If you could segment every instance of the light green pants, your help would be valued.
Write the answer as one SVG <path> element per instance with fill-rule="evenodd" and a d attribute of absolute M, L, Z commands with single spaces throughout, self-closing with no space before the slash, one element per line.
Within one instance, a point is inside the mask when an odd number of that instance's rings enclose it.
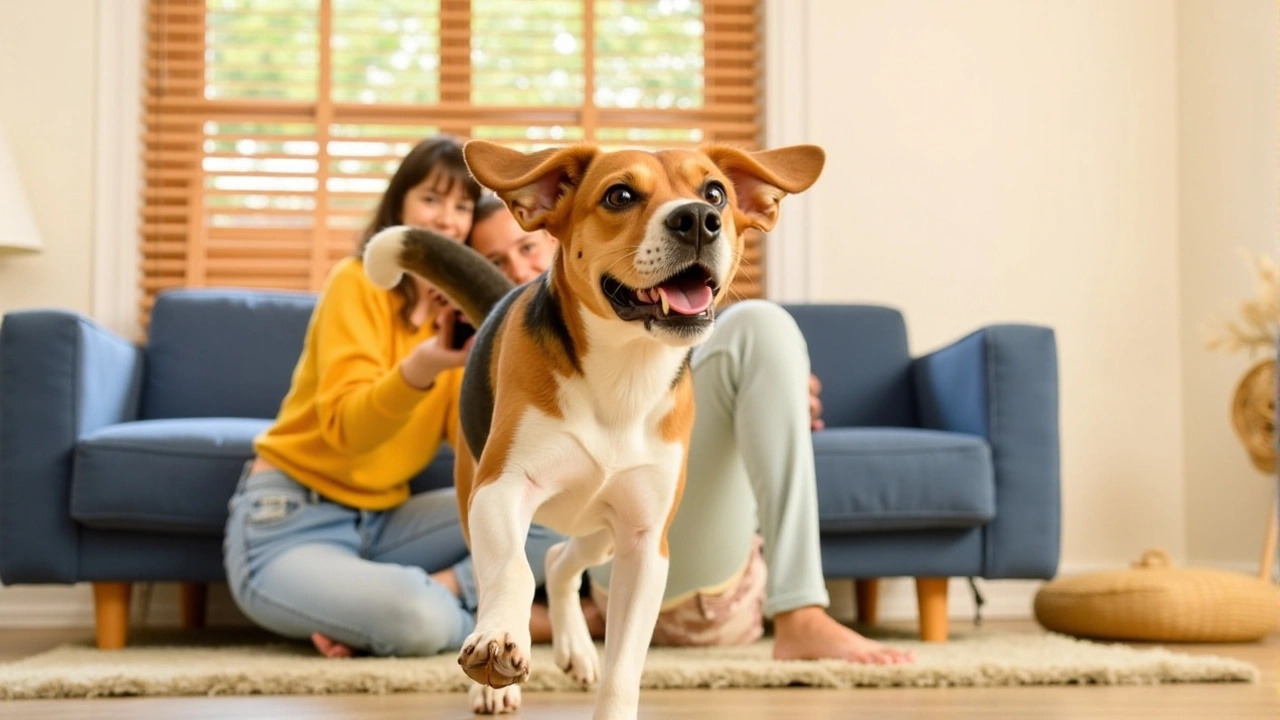
<path fill-rule="evenodd" d="M 719 317 L 713 336 L 695 351 L 692 361 L 696 406 L 685 493 L 669 532 L 670 566 L 664 601 L 723 584 L 744 569 L 756 532 L 762 535 L 768 575 L 764 616 L 812 605 L 828 606 L 829 601 L 822 572 L 818 530 L 817 495 L 808 406 L 809 359 L 804 338 L 790 315 L 774 303 L 753 300 L 736 303 Z M 610 564 L 590 569 L 591 580 L 607 590 Z"/>

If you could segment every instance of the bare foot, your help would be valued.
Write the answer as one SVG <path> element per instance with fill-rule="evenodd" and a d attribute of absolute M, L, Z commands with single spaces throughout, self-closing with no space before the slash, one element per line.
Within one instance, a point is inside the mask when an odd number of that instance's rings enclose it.
<path fill-rule="evenodd" d="M 311 639 L 316 648 L 325 656 L 329 658 L 348 658 L 353 656 L 353 651 L 347 646 L 341 643 L 335 641 L 317 632 L 311 634 Z"/>
<path fill-rule="evenodd" d="M 530 630 L 531 642 L 535 644 L 549 643 L 552 639 L 551 624 L 548 605 L 541 603 L 534 602 L 531 608 L 530 623 Z"/>
<path fill-rule="evenodd" d="M 841 659 L 859 663 L 884 665 L 912 663 L 915 659 L 912 653 L 891 648 L 865 637 L 830 617 L 822 607 L 811 606 L 776 615 L 774 619 L 774 659 L 784 660 Z"/>
<path fill-rule="evenodd" d="M 604 639 L 606 624 L 604 615 L 600 611 L 595 602 L 588 598 L 583 598 L 582 603 L 583 610 L 591 636 L 596 639 Z"/>
<path fill-rule="evenodd" d="M 430 578 L 434 581 L 441 584 L 447 589 L 456 597 L 461 598 L 461 591 L 455 571 L 451 568 L 448 569 L 435 573 L 430 574 Z"/>
<path fill-rule="evenodd" d="M 543 644 L 552 642 L 551 624 L 548 606 L 541 603 L 534 603 L 531 608 L 530 624 L 531 642 L 537 644 Z M 587 598 L 581 600 L 583 612 L 592 638 L 600 639 L 604 637 L 605 625 L 605 620 L 593 601 Z"/>

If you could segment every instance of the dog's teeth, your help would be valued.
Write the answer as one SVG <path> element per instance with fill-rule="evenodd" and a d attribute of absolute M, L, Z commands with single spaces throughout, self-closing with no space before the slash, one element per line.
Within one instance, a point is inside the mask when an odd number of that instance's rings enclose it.
<path fill-rule="evenodd" d="M 669 302 L 666 293 L 659 289 L 657 292 L 660 298 L 662 306 L 662 311 L 664 316 L 669 314 L 670 308 Z"/>

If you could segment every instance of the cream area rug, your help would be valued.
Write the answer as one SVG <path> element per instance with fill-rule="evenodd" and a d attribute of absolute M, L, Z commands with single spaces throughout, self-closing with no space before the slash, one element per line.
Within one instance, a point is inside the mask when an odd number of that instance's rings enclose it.
<path fill-rule="evenodd" d="M 647 689 L 811 686 L 825 688 L 884 687 L 927 687 L 1098 684 L 1110 685 L 1197 682 L 1257 682 L 1258 669 L 1235 659 L 1082 641 L 1055 634 L 978 632 L 937 645 L 893 638 L 894 645 L 916 651 L 917 663 L 907 666 L 868 666 L 832 661 L 773 661 L 768 641 L 735 648 L 651 648 L 642 685 Z M 139 641 L 124 650 L 101 652 L 86 643 L 61 646 L 39 655 L 0 665 L 0 699 L 124 696 L 465 692 L 470 684 L 452 654 L 416 659 L 362 658 L 333 660 L 321 658 L 307 645 L 257 642 L 193 641 L 189 634 Z M 533 648 L 533 669 L 524 691 L 583 691 L 553 664 L 548 645 Z"/>

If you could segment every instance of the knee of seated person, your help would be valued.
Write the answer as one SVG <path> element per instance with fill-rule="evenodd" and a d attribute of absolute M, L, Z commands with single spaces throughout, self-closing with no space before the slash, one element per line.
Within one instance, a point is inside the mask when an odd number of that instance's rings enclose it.
<path fill-rule="evenodd" d="M 433 656 L 449 649 L 459 641 L 454 637 L 459 626 L 458 614 L 464 611 L 455 604 L 449 606 L 434 602 L 435 598 L 424 598 L 421 593 L 409 592 L 386 598 L 379 610 L 378 628 L 375 633 L 373 652 L 377 655 L 403 657 Z"/>
<path fill-rule="evenodd" d="M 716 333 L 724 335 L 731 342 L 745 342 L 756 352 L 776 349 L 785 353 L 799 351 L 807 357 L 807 343 L 798 325 L 790 313 L 778 304 L 764 300 L 750 299 L 741 301 L 726 309 L 717 320 Z"/>

